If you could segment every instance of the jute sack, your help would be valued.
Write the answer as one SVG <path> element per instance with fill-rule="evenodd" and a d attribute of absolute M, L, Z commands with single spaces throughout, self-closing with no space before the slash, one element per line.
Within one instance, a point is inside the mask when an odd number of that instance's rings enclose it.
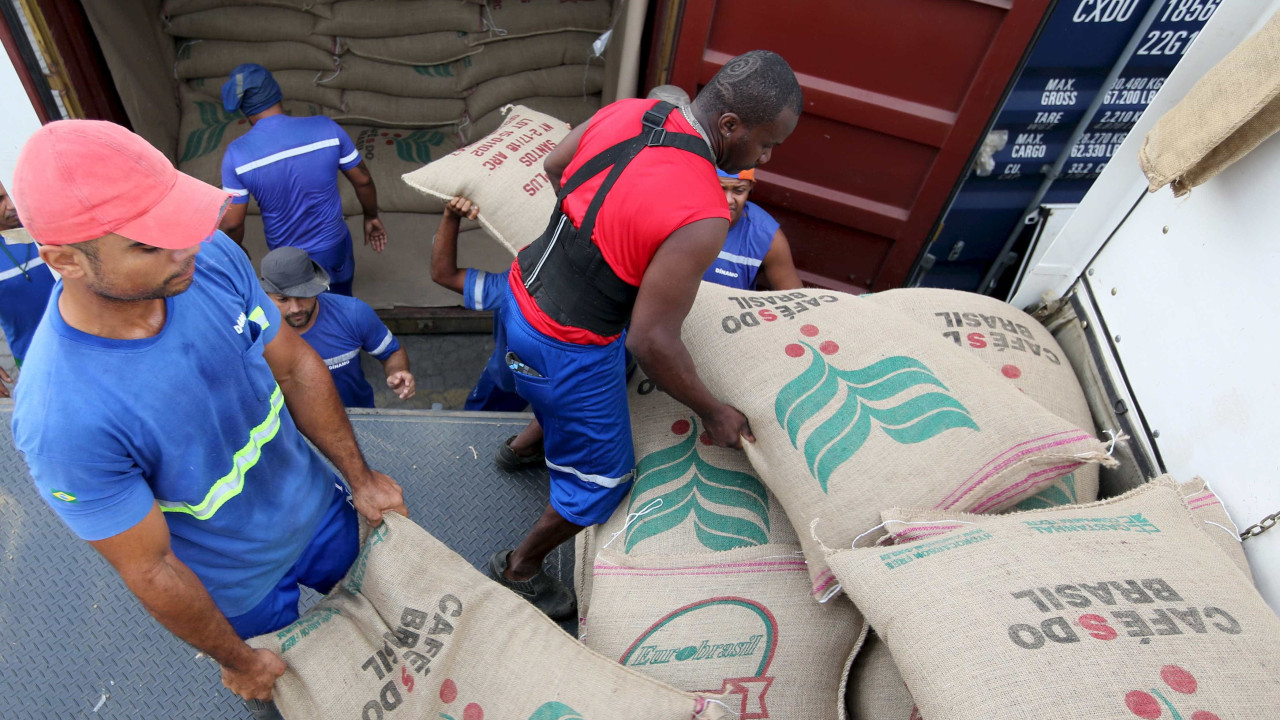
<path fill-rule="evenodd" d="M 165 0 L 162 6 L 162 15 L 169 17 L 179 15 L 238 6 L 271 6 L 306 12 L 322 17 L 327 17 L 330 12 L 331 3 L 325 2 L 317 2 L 313 0 Z"/>
<path fill-rule="evenodd" d="M 1209 535 L 1252 581 L 1252 573 L 1240 539 L 1239 529 L 1230 517 L 1220 500 L 1203 479 L 1197 477 L 1179 485 L 1179 490 L 1193 515 L 1202 522 Z"/>
<path fill-rule="evenodd" d="M 318 20 L 315 27 L 316 33 L 354 38 L 384 38 L 447 31 L 472 31 L 480 28 L 480 9 L 475 4 L 434 0 L 343 0 L 332 4 L 329 16 Z"/>
<path fill-rule="evenodd" d="M 1177 104 L 1158 120 L 1146 137 L 1139 153 L 1139 163 L 1148 179 L 1151 193 L 1170 183 L 1175 196 L 1185 195 L 1194 187 L 1207 181 L 1255 148 L 1280 128 L 1280 79 L 1274 71 L 1280 60 L 1280 14 L 1276 14 L 1258 32 L 1244 41 L 1206 73 Z"/>
<path fill-rule="evenodd" d="M 340 115 L 341 121 L 388 127 L 421 128 L 444 125 L 455 125 L 465 119 L 465 103 L 458 99 L 442 98 L 432 99 L 401 97 L 366 91 L 348 90 L 342 96 L 344 107 Z"/>
<path fill-rule="evenodd" d="M 719 552 L 765 545 L 796 545 L 799 541 L 778 500 L 765 488 L 742 451 L 714 446 L 702 441 L 704 429 L 696 413 L 673 399 L 637 370 L 629 383 L 628 394 L 637 476 L 628 498 L 599 530 L 600 545 L 624 555 L 684 555 Z"/>
<path fill-rule="evenodd" d="M 478 53 L 482 48 L 473 46 L 467 42 L 467 32 L 443 31 L 416 35 L 376 38 L 343 38 L 343 44 L 351 54 L 367 59 L 386 63 L 416 66 L 433 66 L 451 62 Z"/>
<path fill-rule="evenodd" d="M 173 16 L 166 19 L 165 31 L 174 37 L 240 41 L 296 41 L 308 43 L 324 49 L 330 47 L 332 40 L 319 35 L 312 35 L 318 16 L 309 13 L 276 7 L 227 7 Z"/>
<path fill-rule="evenodd" d="M 1280 620 L 1188 509 L 1175 482 L 1165 476 L 1120 497 L 1087 506 L 1001 516 L 970 516 L 960 528 L 907 545 L 836 551 L 827 558 L 849 594 L 888 646 L 924 718 L 955 720 L 1007 720 L 1050 717 L 1095 720 L 1129 717 L 1238 718 L 1271 717 L 1280 698 L 1275 649 L 1280 642 Z M 893 510 L 883 513 L 888 523 L 928 523 L 928 516 Z"/>
<path fill-rule="evenodd" d="M 593 561 L 598 551 L 598 526 L 588 526 L 574 537 L 574 588 L 578 613 L 578 630 L 580 639 L 586 632 L 591 592 L 593 588 L 592 567 Z"/>
<path fill-rule="evenodd" d="M 874 632 L 868 634 L 853 663 L 845 695 L 846 710 L 849 720 L 923 720 L 895 664 L 888 648 Z"/>
<path fill-rule="evenodd" d="M 843 663 L 861 638 L 864 624 L 853 604 L 843 597 L 823 606 L 810 600 L 804 559 L 797 545 L 767 545 L 707 555 L 636 557 L 605 551 L 594 562 L 594 594 L 584 641 L 587 646 L 627 667 L 682 689 L 726 694 L 726 701 L 738 717 L 780 719 L 835 718 L 838 714 Z"/>
<path fill-rule="evenodd" d="M 458 77 L 461 64 L 468 62 L 468 58 L 445 64 L 432 66 L 411 66 L 386 63 L 358 57 L 346 57 L 339 72 L 328 75 L 320 81 L 325 87 L 356 91 L 377 92 L 385 95 L 426 99 L 454 98 L 460 100 L 465 94 Z"/>
<path fill-rule="evenodd" d="M 490 0 L 482 10 L 482 22 L 469 37 L 469 42 L 476 44 L 499 41 L 504 39 L 572 30 L 600 33 L 610 28 L 611 6 L 609 0 L 583 0 L 567 3 L 556 0 Z"/>
<path fill-rule="evenodd" d="M 992 374 L 983 362 L 897 313 L 850 295 L 813 289 L 782 293 L 746 292 L 704 282 L 683 327 L 683 338 L 706 386 L 715 396 L 746 414 L 757 442 L 746 445 L 747 456 L 769 489 L 780 499 L 806 550 L 815 596 L 823 601 L 838 592 L 838 584 L 825 565 L 820 546 L 847 547 L 879 524 L 879 509 L 901 505 L 993 512 L 1009 507 L 1086 462 L 1113 462 L 1094 436 L 1047 411 Z"/>
<path fill-rule="evenodd" d="M 457 143 L 452 134 L 438 129 L 403 129 L 344 125 L 366 164 L 377 188 L 379 209 L 387 212 L 442 213 L 444 199 L 422 194 L 407 186 L 401 179 L 405 173 L 447 157 L 457 149 Z M 340 181 L 344 214 L 354 215 L 362 212 L 350 182 Z"/>
<path fill-rule="evenodd" d="M 391 717 L 401 720 L 437 720 L 441 718 L 539 720 L 680 720 L 729 718 L 723 705 L 670 687 L 602 658 L 569 636 L 522 598 L 482 576 L 461 558 L 408 519 L 389 513 L 383 524 L 370 533 L 345 580 L 299 620 L 281 631 L 251 639 L 251 645 L 279 652 L 289 667 L 274 687 L 274 698 L 283 716 L 318 720 Z"/>
<path fill-rule="evenodd" d="M 1067 357 L 1050 332 L 1032 317 L 1008 304 L 989 296 L 947 289 L 911 288 L 894 290 L 862 296 L 867 300 L 896 311 L 937 332 L 945 339 L 974 354 L 1005 379 L 1052 413 L 1082 428 L 1093 429 L 1094 422 L 1081 386 Z M 1089 464 L 1056 483 L 1050 490 L 1052 498 L 1068 498 L 1072 504 L 1096 501 L 1098 490 L 1098 467 Z"/>
<path fill-rule="evenodd" d="M 480 206 L 479 221 L 488 233 L 514 254 L 542 234 L 555 206 L 556 191 L 542 169 L 542 161 L 568 133 L 568 125 L 550 116 L 517 105 L 511 110 L 502 126 L 492 134 L 441 159 L 404 175 L 403 181 L 423 194 L 446 201 L 457 195 L 466 196 Z"/>
<path fill-rule="evenodd" d="M 180 79 L 227 76 L 239 65 L 246 62 L 255 62 L 274 72 L 289 69 L 302 69 L 328 73 L 334 71 L 338 63 L 333 55 L 310 44 L 291 41 L 265 42 L 246 42 L 211 40 L 190 40 L 179 44 L 175 69 L 176 76 Z"/>
<path fill-rule="evenodd" d="M 487 43 L 476 48 L 479 52 L 461 71 L 462 87 L 471 88 L 491 80 L 529 70 L 567 65 L 587 65 L 592 57 L 592 44 L 598 36 L 594 33 L 576 32 L 558 32 L 520 38 L 508 39 Z"/>
<path fill-rule="evenodd" d="M 492 111 L 524 97 L 538 96 L 583 98 L 600 92 L 603 86 L 603 68 L 599 66 L 566 65 L 553 68 L 530 70 L 484 82 L 475 88 L 466 98 L 467 114 L 473 118 L 480 118 Z"/>
<path fill-rule="evenodd" d="M 338 89 L 316 85 L 316 79 L 330 73 L 325 71 L 301 70 L 292 70 L 286 69 L 271 73 L 279 84 L 285 101 L 297 101 L 332 108 L 339 108 L 342 104 L 342 93 Z M 220 98 L 221 89 L 228 79 L 227 75 L 218 77 L 196 78 L 189 80 L 188 84 L 199 92 Z"/>
<path fill-rule="evenodd" d="M 562 120 L 574 128 L 588 120 L 601 108 L 601 96 L 596 94 L 583 97 L 531 97 L 517 99 L 512 103 Z M 460 127 L 466 138 L 482 137 L 495 131 L 505 119 L 503 108 L 499 108 Z"/>

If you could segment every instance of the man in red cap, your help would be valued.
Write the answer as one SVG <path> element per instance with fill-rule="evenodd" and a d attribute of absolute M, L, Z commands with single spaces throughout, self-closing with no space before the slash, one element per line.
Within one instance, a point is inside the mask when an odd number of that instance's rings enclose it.
<path fill-rule="evenodd" d="M 385 511 L 406 512 L 400 487 L 390 478 L 366 466 L 325 364 L 285 322 L 260 286 L 246 257 L 234 242 L 216 229 L 229 200 L 228 194 L 176 171 L 162 154 L 125 128 L 101 121 L 71 120 L 46 124 L 25 143 L 14 172 L 13 198 L 46 263 L 62 275 L 28 352 L 28 369 L 17 392 L 12 431 L 42 497 L 74 532 L 103 554 L 150 613 L 170 631 L 221 663 L 223 684 L 246 699 L 258 717 L 279 717 L 270 701 L 273 682 L 286 668 L 280 656 L 248 646 L 243 639 L 282 628 L 298 617 L 299 583 L 326 592 L 342 578 L 357 553 L 357 511 L 376 525 Z M 304 440 L 305 434 L 346 478 L 348 490 Z"/>

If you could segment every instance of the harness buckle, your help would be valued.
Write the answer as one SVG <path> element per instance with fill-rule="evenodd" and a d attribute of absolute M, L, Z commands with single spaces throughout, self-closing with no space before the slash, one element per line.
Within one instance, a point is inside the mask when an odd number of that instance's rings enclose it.
<path fill-rule="evenodd" d="M 658 127 L 653 130 L 648 139 L 646 146 L 650 147 L 663 145 L 667 132 L 667 131 L 664 127 Z"/>

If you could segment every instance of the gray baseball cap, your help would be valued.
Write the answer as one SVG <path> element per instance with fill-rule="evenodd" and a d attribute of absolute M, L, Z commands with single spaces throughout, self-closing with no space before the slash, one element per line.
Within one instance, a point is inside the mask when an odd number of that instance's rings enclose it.
<path fill-rule="evenodd" d="M 268 253 L 262 260 L 260 280 L 263 287 L 267 292 L 290 297 L 315 297 L 329 289 L 330 278 L 327 272 L 320 266 L 302 249 L 293 247 L 280 247 Z"/>

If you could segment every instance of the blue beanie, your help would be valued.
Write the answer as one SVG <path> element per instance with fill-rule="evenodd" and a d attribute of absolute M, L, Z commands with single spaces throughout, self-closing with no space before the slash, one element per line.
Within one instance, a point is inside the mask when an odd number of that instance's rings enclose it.
<path fill-rule="evenodd" d="M 247 63 L 234 68 L 229 79 L 222 87 L 222 98 L 224 109 L 228 112 L 242 111 L 245 116 L 255 115 L 282 101 L 282 92 L 277 82 L 266 68 L 257 64 Z"/>

